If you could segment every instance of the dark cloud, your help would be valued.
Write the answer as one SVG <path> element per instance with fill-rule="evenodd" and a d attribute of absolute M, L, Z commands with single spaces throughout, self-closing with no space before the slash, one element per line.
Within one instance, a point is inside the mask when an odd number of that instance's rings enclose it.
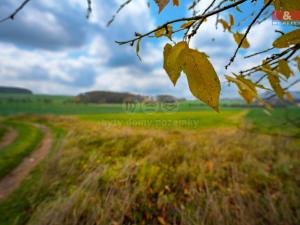
<path fill-rule="evenodd" d="M 90 33 L 96 28 L 86 20 L 82 11 L 75 7 L 65 6 L 69 10 L 58 11 L 48 8 L 37 2 L 33 1 L 22 10 L 17 16 L 14 21 L 8 21 L 0 24 L 0 41 L 12 43 L 21 47 L 30 48 L 37 48 L 51 50 L 56 50 L 75 47 L 77 48 L 85 44 Z M 0 15 L 8 15 L 15 9 L 16 5 L 7 0 L 1 1 Z"/>

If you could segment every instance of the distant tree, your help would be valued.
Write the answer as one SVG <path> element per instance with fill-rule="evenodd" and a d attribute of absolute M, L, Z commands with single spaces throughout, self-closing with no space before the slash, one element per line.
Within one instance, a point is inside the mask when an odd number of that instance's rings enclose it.
<path fill-rule="evenodd" d="M 129 44 L 136 47 L 137 56 L 140 58 L 139 53 L 141 41 L 146 38 L 152 38 L 169 37 L 171 44 L 166 44 L 163 52 L 164 58 L 164 62 L 163 66 L 174 86 L 183 71 L 186 75 L 188 80 L 190 90 L 193 95 L 217 111 L 219 110 L 219 99 L 221 87 L 219 77 L 216 73 L 205 52 L 198 51 L 189 47 L 190 40 L 197 34 L 200 28 L 206 21 L 210 17 L 216 15 L 216 24 L 221 24 L 226 32 L 232 34 L 237 46 L 226 67 L 226 69 L 234 62 L 239 51 L 242 48 L 246 49 L 250 47 L 247 37 L 249 33 L 255 24 L 259 24 L 271 17 L 273 9 L 280 10 L 300 10 L 299 0 L 211 0 L 207 8 L 200 12 L 196 11 L 196 7 L 202 0 L 193 0 L 188 10 L 194 11 L 191 17 L 177 18 L 163 24 L 152 30 L 143 34 L 135 32 L 135 37 L 127 41 L 116 41 L 119 45 Z M 239 90 L 239 94 L 249 103 L 260 101 L 261 104 L 268 105 L 258 94 L 257 89 L 273 90 L 275 94 L 282 100 L 286 98 L 292 101 L 292 97 L 288 90 L 292 86 L 299 82 L 300 79 L 285 87 L 282 87 L 282 83 L 287 81 L 296 73 L 291 69 L 294 62 L 300 71 L 300 58 L 299 54 L 300 44 L 300 32 L 299 25 L 295 25 L 290 32 L 286 33 L 281 31 L 277 31 L 280 35 L 276 40 L 272 40 L 272 47 L 244 57 L 249 58 L 264 53 L 276 50 L 278 53 L 271 54 L 256 66 L 233 74 L 226 77 L 229 82 L 236 84 Z M 233 8 L 244 17 L 239 22 L 239 26 L 235 26 L 238 19 L 235 13 L 229 15 L 229 21 L 221 17 L 223 12 L 228 12 Z M 3 19 L 2 22 L 10 19 L 14 19 L 16 15 L 31 0 L 25 0 L 11 15 Z M 246 3 L 249 4 L 249 8 L 261 5 L 260 9 L 256 13 L 249 10 L 241 12 L 240 6 Z M 171 0 L 155 0 L 160 12 L 171 2 Z M 118 9 L 116 13 L 108 23 L 109 26 L 121 10 L 134 0 L 126 0 Z M 176 33 L 182 34 L 182 41 L 176 43 L 171 37 Z M 87 18 L 92 11 L 91 0 L 86 0 L 88 5 L 87 10 Z M 261 84 L 266 78 L 271 86 L 267 88 Z M 181 2 L 178 0 L 172 0 L 174 6 L 178 6 Z M 262 73 L 258 79 L 252 75 L 258 72 Z M 245 32 L 241 31 L 245 28 Z"/>

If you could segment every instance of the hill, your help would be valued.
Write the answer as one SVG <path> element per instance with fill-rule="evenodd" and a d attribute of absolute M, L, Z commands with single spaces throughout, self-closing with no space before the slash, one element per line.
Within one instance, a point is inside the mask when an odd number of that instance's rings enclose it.
<path fill-rule="evenodd" d="M 76 99 L 77 102 L 86 103 L 114 103 L 133 102 L 141 102 L 146 98 L 148 98 L 146 96 L 138 95 L 125 92 L 124 93 L 120 92 L 100 91 L 91 91 L 89 92 L 83 93 L 77 96 Z"/>
<path fill-rule="evenodd" d="M 8 87 L 0 86 L 0 93 L 11 94 L 32 94 L 32 91 L 24 88 L 14 87 Z"/>

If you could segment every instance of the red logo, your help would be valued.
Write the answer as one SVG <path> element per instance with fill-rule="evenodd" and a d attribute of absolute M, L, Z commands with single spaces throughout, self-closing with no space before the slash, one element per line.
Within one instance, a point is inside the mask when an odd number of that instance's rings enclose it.
<path fill-rule="evenodd" d="M 275 10 L 272 15 L 272 19 L 274 20 L 289 21 L 295 21 L 300 20 L 300 11 L 293 11 L 279 10 Z"/>

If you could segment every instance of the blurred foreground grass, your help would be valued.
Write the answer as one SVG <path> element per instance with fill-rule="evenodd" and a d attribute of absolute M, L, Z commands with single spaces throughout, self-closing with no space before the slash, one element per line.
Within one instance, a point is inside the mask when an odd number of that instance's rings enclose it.
<path fill-rule="evenodd" d="M 99 119 L 114 120 L 116 115 L 81 117 L 84 121 L 73 117 L 23 117 L 22 119 L 51 124 L 55 132 L 63 128 L 66 134 L 49 156 L 27 179 L 20 188 L 5 201 L 0 204 L 0 224 L 46 224 L 72 225 L 93 224 L 183 224 L 228 224 L 232 225 L 281 224 L 297 224 L 300 220 L 300 139 L 293 135 L 268 134 L 269 130 L 259 129 L 254 127 L 270 124 L 256 117 L 265 115 L 257 111 L 246 115 L 247 124 L 251 123 L 251 130 L 244 126 L 237 126 L 237 121 L 244 122 L 242 114 L 236 118 L 235 112 L 215 120 L 215 114 L 206 112 L 181 114 L 176 114 L 176 120 L 183 118 L 199 119 L 206 129 L 159 129 L 148 126 L 130 127 L 125 124 L 120 124 L 97 122 Z M 147 120 L 168 118 L 167 114 L 147 115 Z M 116 119 L 125 119 L 129 116 L 120 114 Z M 132 119 L 144 119 L 145 115 L 136 116 Z M 287 133 L 292 128 L 288 126 L 284 128 Z"/>

